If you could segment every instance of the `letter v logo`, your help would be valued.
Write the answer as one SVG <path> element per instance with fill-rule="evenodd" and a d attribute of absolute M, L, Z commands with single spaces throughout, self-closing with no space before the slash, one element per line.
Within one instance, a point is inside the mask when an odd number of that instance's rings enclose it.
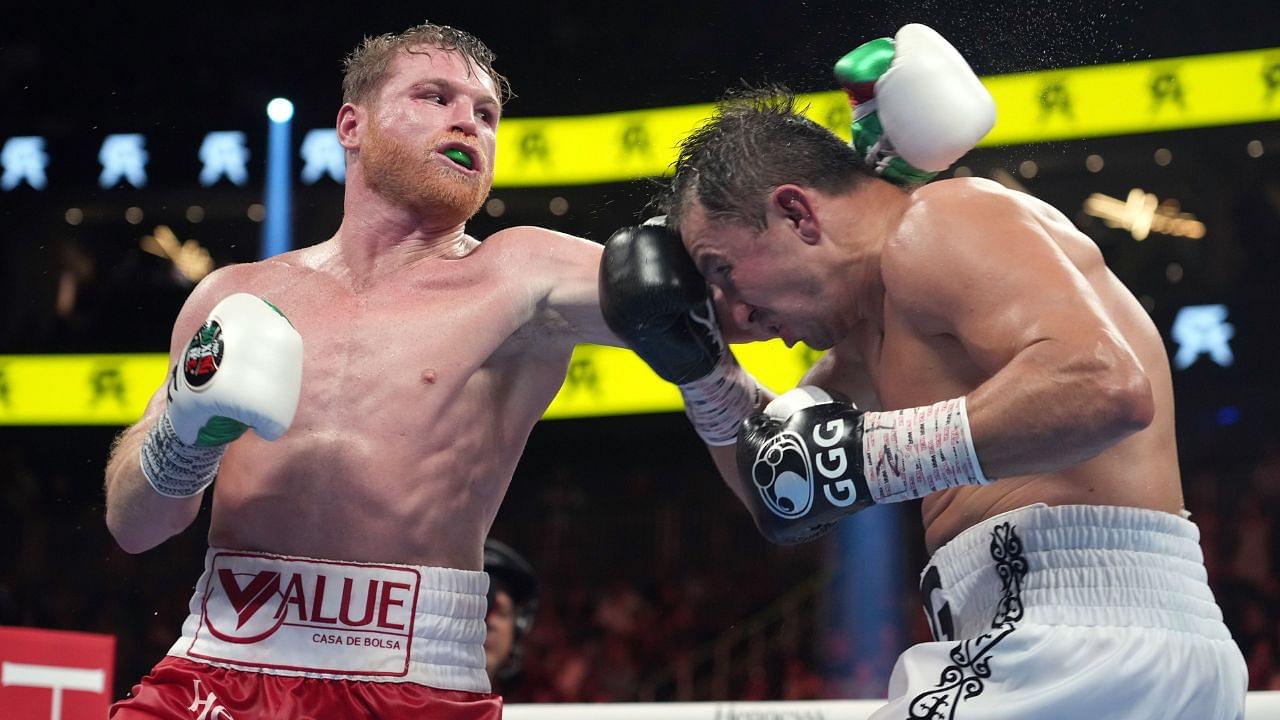
<path fill-rule="evenodd" d="M 218 574 L 221 585 L 229 601 L 237 615 L 237 630 L 241 629 L 271 597 L 280 591 L 280 574 L 275 571 L 263 571 L 258 573 L 242 588 L 237 581 L 236 576 L 230 569 L 219 569 Z"/>

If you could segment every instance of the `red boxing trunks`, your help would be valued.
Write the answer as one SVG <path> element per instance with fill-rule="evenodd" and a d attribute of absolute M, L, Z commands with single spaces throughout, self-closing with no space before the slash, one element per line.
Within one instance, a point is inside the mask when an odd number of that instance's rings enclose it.
<path fill-rule="evenodd" d="M 198 720 L 245 720 L 249 718 L 420 717 L 486 720 L 501 717 L 501 698 L 489 693 L 483 648 L 488 578 L 484 573 L 440 568 L 317 560 L 210 548 L 181 636 L 164 660 L 110 713 L 112 719 L 171 717 Z"/>

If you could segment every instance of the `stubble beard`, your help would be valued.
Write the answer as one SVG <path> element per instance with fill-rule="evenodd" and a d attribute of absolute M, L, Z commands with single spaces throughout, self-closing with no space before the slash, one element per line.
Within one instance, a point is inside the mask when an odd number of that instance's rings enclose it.
<path fill-rule="evenodd" d="M 415 147 L 388 137 L 376 130 L 371 133 L 361 149 L 361 159 L 369 187 L 395 204 L 410 209 L 424 218 L 431 218 L 433 223 L 449 226 L 464 223 L 479 210 L 488 194 L 491 184 L 491 173 L 470 175 L 450 168 L 435 157 L 435 148 L 453 136 L 445 132 Z M 486 168 L 490 167 L 487 158 L 481 158 Z"/>

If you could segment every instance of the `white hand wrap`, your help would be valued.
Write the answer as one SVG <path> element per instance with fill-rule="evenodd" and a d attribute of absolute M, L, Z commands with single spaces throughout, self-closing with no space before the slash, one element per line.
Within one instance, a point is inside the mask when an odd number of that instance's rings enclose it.
<path fill-rule="evenodd" d="M 189 497 L 201 492 L 213 482 L 226 446 L 202 447 L 185 443 L 179 438 L 166 411 L 153 426 L 140 449 L 140 463 L 143 474 L 156 492 L 167 497 L 180 498 Z"/>
<path fill-rule="evenodd" d="M 928 494 L 963 485 L 981 485 L 990 482 L 980 468 L 970 433 L 965 398 L 961 397 L 929 406 L 888 412 L 868 412 L 863 417 L 862 440 L 867 486 L 876 502 L 895 502 L 918 498 Z"/>
<path fill-rule="evenodd" d="M 712 372 L 706 376 L 695 381 L 678 386 L 684 399 L 685 411 L 699 435 L 710 446 L 725 446 L 735 444 L 741 422 L 755 412 L 760 397 L 761 389 L 759 383 L 739 364 L 731 351 L 726 347 Z"/>

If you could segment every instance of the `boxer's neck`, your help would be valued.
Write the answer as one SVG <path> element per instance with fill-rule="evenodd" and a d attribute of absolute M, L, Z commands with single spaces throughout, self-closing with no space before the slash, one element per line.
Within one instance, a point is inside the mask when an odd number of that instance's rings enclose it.
<path fill-rule="evenodd" d="M 349 183 L 344 204 L 344 219 L 334 238 L 340 259 L 354 278 L 376 279 L 380 275 L 397 271 L 422 261 L 437 258 L 457 258 L 467 254 L 476 246 L 476 241 L 465 234 L 465 223 L 437 219 L 417 210 L 392 203 L 363 183 Z"/>
<path fill-rule="evenodd" d="M 884 285 L 881 273 L 881 256 L 887 239 L 898 225 L 910 204 L 910 196 L 898 187 L 883 181 L 875 181 L 864 184 L 854 191 L 839 197 L 833 208 L 833 234 L 853 271 L 849 274 L 851 295 L 854 299 L 858 317 L 882 326 Z"/>

